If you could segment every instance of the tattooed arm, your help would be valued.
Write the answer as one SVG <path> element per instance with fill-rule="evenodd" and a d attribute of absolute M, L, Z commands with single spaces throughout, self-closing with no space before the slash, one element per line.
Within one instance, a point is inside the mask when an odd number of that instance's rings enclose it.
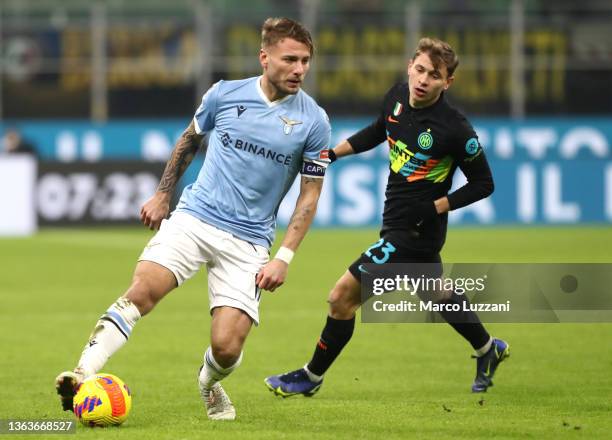
<path fill-rule="evenodd" d="M 318 201 L 321 193 L 323 182 L 323 178 L 314 178 L 306 176 L 302 176 L 301 181 L 300 193 L 285 236 L 281 245 L 293 251 L 297 249 L 308 230 L 315 215 Z M 275 258 L 265 265 L 258 274 L 256 279 L 257 285 L 261 288 L 269 291 L 273 291 L 284 283 L 287 274 L 288 264 L 282 260 Z"/>
<path fill-rule="evenodd" d="M 300 192 L 284 238 L 281 245 L 295 251 L 298 247 L 305 236 L 311 224 L 316 212 L 318 202 L 322 189 L 323 179 L 319 178 L 314 178 L 302 175 L 301 180 Z"/>
<path fill-rule="evenodd" d="M 153 230 L 159 229 L 162 220 L 167 217 L 170 209 L 170 203 L 172 195 L 180 178 L 193 159 L 197 151 L 202 140 L 203 136 L 196 133 L 193 120 L 182 134 L 175 146 L 170 159 L 167 163 L 156 193 L 142 206 L 140 214 L 141 220 L 143 224 Z"/>

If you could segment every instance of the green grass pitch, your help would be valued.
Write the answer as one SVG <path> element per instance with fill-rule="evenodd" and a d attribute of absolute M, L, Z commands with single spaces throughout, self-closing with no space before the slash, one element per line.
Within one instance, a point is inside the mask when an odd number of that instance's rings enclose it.
<path fill-rule="evenodd" d="M 609 438 L 612 427 L 612 324 L 488 324 L 489 331 L 511 342 L 513 356 L 499 369 L 495 387 L 482 396 L 469 393 L 475 369 L 468 345 L 445 324 L 358 324 L 353 339 L 328 374 L 320 393 L 312 398 L 277 399 L 263 385 L 263 377 L 302 366 L 310 356 L 325 318 L 327 292 L 353 259 L 377 238 L 375 230 L 315 230 L 309 234 L 292 264 L 286 285 L 273 294 L 264 293 L 261 306 L 261 327 L 251 330 L 242 367 L 223 383 L 238 411 L 236 422 L 212 422 L 207 419 L 197 393 L 196 376 L 208 338 L 210 322 L 204 273 L 169 295 L 153 313 L 138 323 L 130 342 L 112 358 L 103 371 L 118 375 L 130 385 L 134 397 L 132 413 L 124 426 L 103 430 L 78 427 L 78 438 L 163 439 L 287 438 L 291 439 L 386 438 L 537 438 Z M 57 373 L 74 365 L 97 318 L 127 288 L 135 261 L 151 232 L 142 229 L 93 229 L 85 230 L 45 230 L 31 239 L 0 239 L 0 419 L 41 419 L 64 418 L 52 383 Z M 599 227 L 564 228 L 451 228 L 443 258 L 450 262 L 612 262 L 612 228 Z"/>

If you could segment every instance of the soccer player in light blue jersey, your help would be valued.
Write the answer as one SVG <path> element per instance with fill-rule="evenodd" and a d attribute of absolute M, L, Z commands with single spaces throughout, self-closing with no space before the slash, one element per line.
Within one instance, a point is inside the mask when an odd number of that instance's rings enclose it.
<path fill-rule="evenodd" d="M 262 30 L 262 44 L 259 57 L 263 72 L 262 76 L 235 81 L 219 81 L 205 93 L 192 121 L 177 142 L 156 193 L 142 206 L 141 221 L 150 228 L 158 231 L 146 246 L 138 261 L 131 286 L 102 316 L 96 325 L 75 369 L 60 374 L 55 382 L 65 410 L 72 410 L 73 395 L 83 379 L 99 371 L 106 362 L 127 340 L 137 320 L 151 311 L 165 295 L 194 275 L 203 266 L 207 266 L 212 338 L 198 376 L 199 387 L 209 419 L 235 419 L 235 409 L 219 382 L 240 365 L 244 343 L 252 325 L 259 322 L 258 309 L 261 289 L 273 291 L 284 283 L 291 260 L 313 219 L 322 187 L 331 130 L 326 113 L 300 88 L 314 55 L 311 34 L 300 24 L 288 18 L 270 18 L 265 21 Z M 278 207 L 299 171 L 301 175 L 300 193 L 285 237 L 274 259 L 269 260 L 269 249 L 273 242 Z M 210 134 L 206 158 L 195 182 L 185 188 L 176 209 L 168 219 L 170 199 L 179 179 L 195 155 L 206 131 Z"/>

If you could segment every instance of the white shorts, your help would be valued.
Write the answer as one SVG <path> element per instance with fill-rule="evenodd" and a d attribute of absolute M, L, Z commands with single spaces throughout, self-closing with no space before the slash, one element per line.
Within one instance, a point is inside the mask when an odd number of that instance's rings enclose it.
<path fill-rule="evenodd" d="M 165 267 L 173 273 L 179 285 L 195 275 L 202 265 L 206 264 L 208 272 L 208 286 L 210 311 L 215 307 L 228 306 L 242 310 L 250 316 L 257 326 L 259 322 L 258 312 L 260 296 L 260 291 L 255 282 L 256 275 L 269 259 L 269 252 L 265 247 L 247 242 L 202 221 L 184 212 L 175 212 L 169 219 L 162 222 L 160 229 L 147 245 L 137 261 L 152 261 Z"/>

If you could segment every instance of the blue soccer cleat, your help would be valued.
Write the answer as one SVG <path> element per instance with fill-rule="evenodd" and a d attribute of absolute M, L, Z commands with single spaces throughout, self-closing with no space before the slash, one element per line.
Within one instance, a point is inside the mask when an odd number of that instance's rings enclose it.
<path fill-rule="evenodd" d="M 492 380 L 496 370 L 501 362 L 509 356 L 509 344 L 499 339 L 493 339 L 491 347 L 487 353 L 480 357 L 476 357 L 477 361 L 476 376 L 471 391 L 475 393 L 486 392 L 489 386 L 493 386 Z"/>
<path fill-rule="evenodd" d="M 301 394 L 307 397 L 312 397 L 320 388 L 322 384 L 322 380 L 318 382 L 312 382 L 303 368 L 283 374 L 267 377 L 264 381 L 270 391 L 279 396 L 286 398 L 294 395 Z"/>

